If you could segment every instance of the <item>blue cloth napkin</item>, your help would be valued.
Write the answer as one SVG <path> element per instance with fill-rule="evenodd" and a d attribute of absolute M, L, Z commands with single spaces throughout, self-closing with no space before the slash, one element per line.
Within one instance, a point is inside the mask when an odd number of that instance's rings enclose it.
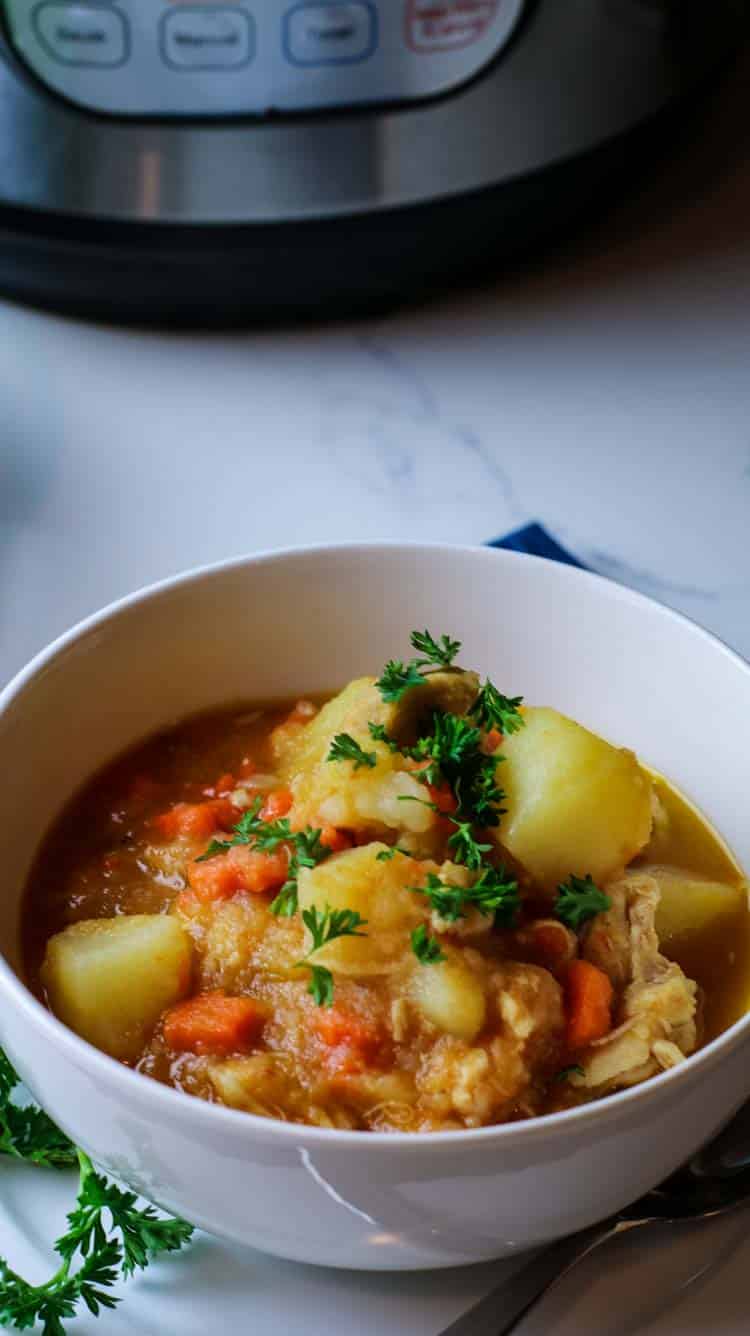
<path fill-rule="evenodd" d="M 533 522 L 502 537 L 487 541 L 486 545 L 548 558 L 558 562 L 583 569 L 588 569 L 585 565 L 556 541 L 541 524 Z"/>

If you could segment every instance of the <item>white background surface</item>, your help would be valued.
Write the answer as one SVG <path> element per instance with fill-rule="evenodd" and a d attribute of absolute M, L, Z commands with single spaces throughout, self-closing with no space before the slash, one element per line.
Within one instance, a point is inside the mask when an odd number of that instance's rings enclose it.
<path fill-rule="evenodd" d="M 747 61 L 706 115 L 696 137 L 577 242 L 545 258 L 533 271 L 486 283 L 484 288 L 376 322 L 226 336 L 163 335 L 90 326 L 0 305 L 0 682 L 70 623 L 123 592 L 187 566 L 269 546 L 349 538 L 435 538 L 474 543 L 536 517 L 593 566 L 684 610 L 750 654 L 750 127 Z M 314 1336 L 336 1327 L 365 1336 L 432 1336 L 489 1286 L 494 1268 L 412 1277 L 340 1275 L 272 1262 L 203 1240 L 189 1261 L 168 1263 L 136 1284 L 120 1316 L 77 1324 L 75 1333 L 246 1331 Z M 738 1336 L 746 1331 L 747 1219 L 652 1243 L 623 1245 L 603 1271 L 592 1268 L 523 1329 L 524 1335 L 648 1331 L 665 1336 Z M 70 1182 L 0 1166 L 0 1251 L 42 1278 L 46 1248 L 66 1210 Z M 709 1263 L 708 1276 L 678 1303 L 676 1290 Z"/>

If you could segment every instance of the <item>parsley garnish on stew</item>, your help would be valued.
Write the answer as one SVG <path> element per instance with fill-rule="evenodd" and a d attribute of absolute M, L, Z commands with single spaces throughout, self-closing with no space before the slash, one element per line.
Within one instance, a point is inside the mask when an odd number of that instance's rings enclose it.
<path fill-rule="evenodd" d="M 340 733 L 334 737 L 328 754 L 326 758 L 327 761 L 351 761 L 355 770 L 364 767 L 374 768 L 377 763 L 377 756 L 375 752 L 365 752 L 358 742 L 347 733 Z"/>
<path fill-rule="evenodd" d="M 146 1267 L 153 1256 L 183 1248 L 193 1233 L 192 1226 L 179 1219 L 160 1217 L 151 1205 L 139 1210 L 135 1193 L 121 1189 L 95 1170 L 88 1156 L 71 1142 L 39 1108 L 14 1105 L 10 1096 L 20 1080 L 4 1054 L 0 1049 L 0 1152 L 35 1164 L 59 1167 L 79 1166 L 79 1181 L 76 1206 L 67 1216 L 67 1229 L 54 1245 L 61 1263 L 48 1281 L 36 1285 L 29 1283 L 0 1258 L 0 1326 L 23 1330 L 41 1322 L 44 1336 L 64 1336 L 66 1321 L 74 1318 L 81 1303 L 96 1317 L 104 1309 L 113 1309 L 120 1299 L 108 1291 L 122 1277 Z"/>
<path fill-rule="evenodd" d="M 411 944 L 414 954 L 422 965 L 430 965 L 445 961 L 446 957 L 436 939 L 430 936 L 425 925 L 421 924 L 411 932 Z"/>
<path fill-rule="evenodd" d="M 368 725 L 368 729 L 373 740 L 383 742 L 394 754 L 400 750 L 398 742 L 389 735 L 384 725 L 371 722 Z"/>
<path fill-rule="evenodd" d="M 431 906 L 443 921 L 450 923 L 465 918 L 467 908 L 476 907 L 485 917 L 494 916 L 498 926 L 509 927 L 514 923 L 520 904 L 520 900 L 517 881 L 507 875 L 504 869 L 487 866 L 472 886 L 465 888 L 452 885 L 443 881 L 434 873 L 429 873 L 424 886 L 411 888 L 427 897 Z"/>
<path fill-rule="evenodd" d="M 524 720 L 519 708 L 523 701 L 523 697 L 509 698 L 502 695 L 488 678 L 480 691 L 475 702 L 470 708 L 469 712 L 485 730 L 494 729 L 505 735 L 510 735 L 523 728 Z"/>
<path fill-rule="evenodd" d="M 581 928 L 587 921 L 600 913 L 607 911 L 611 906 L 611 899 L 596 886 L 591 876 L 587 874 L 583 879 L 572 874 L 567 882 L 558 885 L 558 894 L 555 904 L 555 912 L 558 918 L 570 928 L 575 931 Z"/>
<path fill-rule="evenodd" d="M 383 701 L 387 703 L 394 703 L 399 701 L 406 691 L 413 687 L 422 685 L 423 679 L 415 660 L 405 665 L 402 660 L 389 660 L 376 684 L 380 691 Z"/>
<path fill-rule="evenodd" d="M 396 703 L 411 688 L 422 685 L 427 675 L 431 672 L 451 666 L 461 647 L 461 643 L 442 634 L 438 642 L 427 630 L 423 632 L 412 631 L 410 638 L 412 646 L 423 657 L 413 658 L 406 664 L 401 660 L 392 660 L 387 663 L 382 675 L 376 684 L 380 691 L 383 700 L 387 703 Z M 427 668 L 427 673 L 421 673 L 423 668 Z"/>
<path fill-rule="evenodd" d="M 321 843 L 321 830 L 307 826 L 302 831 L 292 832 L 288 817 L 280 818 L 274 821 L 265 821 L 259 816 L 263 803 L 263 798 L 257 798 L 233 828 L 233 836 L 228 840 L 211 840 L 206 851 L 195 861 L 200 862 L 225 854 L 233 847 L 250 846 L 258 852 L 273 852 L 282 844 L 288 845 L 290 850 L 288 878 L 269 907 L 275 915 L 291 917 L 296 913 L 298 892 L 297 883 L 301 867 L 313 868 L 332 852 Z"/>
<path fill-rule="evenodd" d="M 426 657 L 414 661 L 418 667 L 433 665 L 443 668 L 451 666 L 461 647 L 460 641 L 450 639 L 447 635 L 441 635 L 439 644 L 428 631 L 422 632 L 412 631 L 410 638 L 412 647 Z"/>
<path fill-rule="evenodd" d="M 311 956 L 327 944 L 343 937 L 367 937 L 359 929 L 368 923 L 358 912 L 347 908 L 333 909 L 326 905 L 324 911 L 312 906 L 302 911 L 302 918 L 312 940 L 311 950 L 296 964 L 300 967 L 307 965 Z M 334 983 L 331 971 L 323 966 L 311 964 L 311 975 L 308 990 L 318 1006 L 332 1006 L 334 993 Z"/>

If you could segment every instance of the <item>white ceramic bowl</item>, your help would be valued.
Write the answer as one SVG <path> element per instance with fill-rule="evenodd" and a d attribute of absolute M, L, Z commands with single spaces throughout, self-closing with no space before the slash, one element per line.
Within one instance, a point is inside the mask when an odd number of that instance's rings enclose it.
<path fill-rule="evenodd" d="M 637 594 L 578 570 L 506 552 L 433 546 L 369 545 L 276 552 L 199 571 L 136 594 L 86 621 L 40 655 L 0 695 L 0 797 L 4 891 L 0 916 L 0 1041 L 43 1106 L 98 1162 L 159 1203 L 217 1234 L 289 1258 L 350 1268 L 422 1268 L 478 1261 L 553 1239 L 606 1216 L 654 1185 L 699 1146 L 750 1093 L 750 1018 L 746 1018 L 678 1069 L 597 1104 L 534 1121 L 473 1131 L 414 1135 L 341 1132 L 283 1124 L 206 1104 L 138 1076 L 83 1042 L 46 1012 L 19 980 L 18 920 L 21 890 L 39 840 L 68 797 L 95 769 L 124 747 L 191 711 L 231 701 L 327 691 L 407 650 L 409 630 L 425 625 L 463 640 L 462 661 L 492 675 L 504 691 L 561 708 L 668 774 L 712 819 L 746 867 L 750 867 L 750 745 L 750 671 L 745 663 L 698 627 Z"/>

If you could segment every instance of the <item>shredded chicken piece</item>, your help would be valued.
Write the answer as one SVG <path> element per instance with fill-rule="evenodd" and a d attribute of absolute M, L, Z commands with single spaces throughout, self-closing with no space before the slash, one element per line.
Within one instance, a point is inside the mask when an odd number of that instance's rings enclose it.
<path fill-rule="evenodd" d="M 424 1060 L 417 1075 L 417 1083 L 422 1103 L 436 1119 L 449 1119 L 457 1115 L 464 1127 L 478 1126 L 505 1116 L 521 1105 L 530 1092 L 535 1071 L 550 1068 L 559 1057 L 564 1025 L 562 991 L 559 984 L 548 971 L 532 964 L 500 962 L 488 980 L 492 1011 L 499 1027 L 490 1039 L 475 1045 L 447 1036 L 441 1037 Z"/>
<path fill-rule="evenodd" d="M 580 1060 L 584 1075 L 572 1074 L 570 1083 L 584 1089 L 632 1085 L 675 1065 L 695 1049 L 698 1039 L 696 1019 L 697 984 L 687 978 L 681 968 L 661 955 L 654 921 L 661 893 L 654 878 L 644 873 L 631 873 L 607 888 L 612 908 L 593 922 L 584 944 L 583 956 L 606 971 L 616 987 L 626 986 L 622 997 L 620 1023 L 610 1034 L 589 1049 Z"/>

